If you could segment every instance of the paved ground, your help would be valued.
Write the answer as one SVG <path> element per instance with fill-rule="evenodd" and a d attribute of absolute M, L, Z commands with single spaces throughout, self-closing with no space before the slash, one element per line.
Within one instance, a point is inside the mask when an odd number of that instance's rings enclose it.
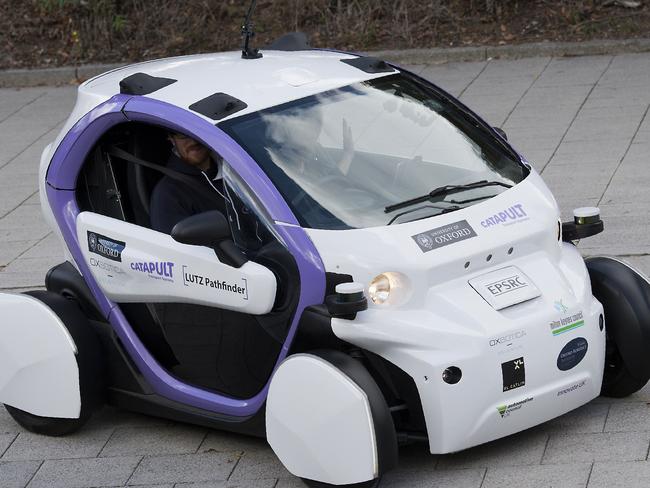
<path fill-rule="evenodd" d="M 585 254 L 605 253 L 623 256 L 650 273 L 650 190 L 650 115 L 650 54 L 628 55 L 568 58 L 539 58 L 412 67 L 458 96 L 493 125 L 504 127 L 515 146 L 523 152 L 550 185 L 567 218 L 575 205 L 599 205 L 608 231 L 579 245 Z M 0 415 L 0 487 L 78 487 L 139 485 L 167 487 L 293 487 L 302 485 L 280 466 L 265 442 L 127 413 L 105 408 L 81 433 L 65 438 L 47 438 L 24 432 L 2 411 Z M 429 456 L 420 445 L 403 451 L 400 469 L 386 477 L 380 486 L 411 487 L 416 486 L 477 488 L 538 487 L 650 487 L 650 387 L 622 401 L 599 399 L 574 412 L 537 428 L 455 455 Z M 40 152 L 57 131 L 74 104 L 74 87 L 13 90 L 0 90 L 0 289 L 16 291 L 41 286 L 46 269 L 61 260 L 61 250 L 40 217 L 36 180 Z"/>

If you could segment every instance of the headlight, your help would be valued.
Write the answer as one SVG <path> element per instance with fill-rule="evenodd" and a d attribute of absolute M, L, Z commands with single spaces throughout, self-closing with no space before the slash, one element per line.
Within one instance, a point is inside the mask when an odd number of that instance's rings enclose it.
<path fill-rule="evenodd" d="M 409 279 L 404 274 L 397 272 L 384 272 L 375 277 L 370 283 L 368 290 L 368 295 L 371 301 L 377 305 L 382 305 L 399 306 L 404 304 L 410 299 L 412 287 Z"/>
<path fill-rule="evenodd" d="M 369 296 L 374 304 L 382 304 L 387 301 L 390 295 L 391 289 L 391 284 L 390 279 L 388 275 L 383 273 L 374 278 L 371 282 L 369 288 Z"/>

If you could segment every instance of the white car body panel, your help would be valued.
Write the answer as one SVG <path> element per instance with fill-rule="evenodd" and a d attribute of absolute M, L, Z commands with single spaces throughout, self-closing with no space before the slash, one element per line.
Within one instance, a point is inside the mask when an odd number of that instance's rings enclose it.
<path fill-rule="evenodd" d="M 376 478 L 378 471 L 377 452 L 373 421 L 367 396 L 350 378 L 327 361 L 311 354 L 297 354 L 289 357 L 279 367 L 272 379 L 267 399 L 266 414 L 267 440 L 277 456 L 293 475 L 336 485 L 358 483 Z"/>
<path fill-rule="evenodd" d="M 100 287 L 110 299 L 120 302 L 167 302 L 171 301 L 206 305 L 258 315 L 268 313 L 272 308 L 276 295 L 276 278 L 270 270 L 251 261 L 238 268 L 221 263 L 211 248 L 186 245 L 174 241 L 171 236 L 119 220 L 90 212 L 81 212 L 77 218 L 77 235 L 84 257 Z M 112 259 L 106 256 L 106 251 L 95 248 L 95 252 L 91 251 L 90 234 L 107 237 L 109 241 L 120 241 L 126 245 Z"/>
<path fill-rule="evenodd" d="M 368 284 L 378 273 L 387 272 L 400 277 L 400 287 L 383 306 L 372 303 L 353 320 L 332 319 L 333 332 L 342 339 L 378 354 L 402 369 L 413 378 L 420 394 L 432 453 L 454 452 L 520 431 L 570 411 L 599 395 L 604 365 L 605 334 L 598 325 L 603 306 L 592 296 L 589 278 L 583 259 L 573 245 L 557 241 L 559 211 L 554 200 L 539 176 L 533 172 L 521 183 L 495 197 L 465 209 L 431 218 L 394 226 L 338 231 L 307 230 L 322 256 L 327 271 L 351 274 L 356 281 Z M 473 289 L 469 281 L 510 266 L 520 269 L 539 291 L 540 295 L 497 311 Z M 454 224 L 465 220 L 477 236 L 442 245 L 431 252 L 423 252 L 415 240 L 418 235 Z M 586 356 L 572 370 L 560 371 L 556 365 L 559 353 L 571 339 L 586 338 L 588 345 Z M 502 364 L 521 358 L 525 360 L 525 384 L 505 391 Z M 442 372 L 449 366 L 459 367 L 463 374 L 461 381 L 453 386 L 442 381 Z M 487 219 L 517 205 L 521 212 L 506 214 L 502 222 L 491 226 Z M 557 324 L 563 324 L 574 316 L 582 325 L 559 334 Z M 499 410 L 504 405 L 507 409 L 502 417 Z"/>
<path fill-rule="evenodd" d="M 0 307 L 3 312 L 3 319 L 0 325 L 0 332 L 3 338 L 0 342 L 0 402 L 38 416 L 62 418 L 79 418 L 81 406 L 79 384 L 79 373 L 76 357 L 76 346 L 68 331 L 56 314 L 42 302 L 30 296 L 0 293 Z"/>

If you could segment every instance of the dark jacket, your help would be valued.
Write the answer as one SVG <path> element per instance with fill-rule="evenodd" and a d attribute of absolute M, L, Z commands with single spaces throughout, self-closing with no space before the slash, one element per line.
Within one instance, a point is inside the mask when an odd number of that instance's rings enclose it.
<path fill-rule="evenodd" d="M 214 198 L 209 198 L 206 192 L 198 191 L 187 183 L 174 179 L 166 175 L 157 184 L 152 194 L 150 204 L 150 217 L 152 229 L 169 234 L 176 223 L 187 217 L 210 210 L 219 210 L 225 215 L 225 201 L 210 185 L 200 170 L 184 162 L 176 155 L 172 153 L 167 164 L 167 168 L 191 177 L 197 184 L 214 194 Z M 218 171 L 218 167 L 214 164 L 205 172 L 215 187 L 223 194 L 223 184 L 222 179 L 214 180 Z"/>

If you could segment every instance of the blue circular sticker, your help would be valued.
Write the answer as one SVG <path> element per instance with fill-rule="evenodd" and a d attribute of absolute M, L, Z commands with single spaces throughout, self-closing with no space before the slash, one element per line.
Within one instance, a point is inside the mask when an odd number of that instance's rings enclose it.
<path fill-rule="evenodd" d="M 588 341 L 584 338 L 580 337 L 572 340 L 566 344 L 560 352 L 557 359 L 557 366 L 559 370 L 566 371 L 571 369 L 581 362 L 587 352 L 588 346 Z"/>

